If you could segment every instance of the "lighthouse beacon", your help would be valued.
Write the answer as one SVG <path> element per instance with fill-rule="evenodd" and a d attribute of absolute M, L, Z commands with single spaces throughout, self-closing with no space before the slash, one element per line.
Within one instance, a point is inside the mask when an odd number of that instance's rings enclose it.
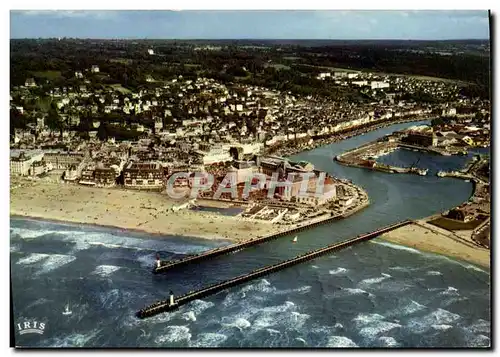
<path fill-rule="evenodd" d="M 156 267 L 159 268 L 160 268 L 161 264 L 159 255 L 157 253 L 156 260 Z"/>

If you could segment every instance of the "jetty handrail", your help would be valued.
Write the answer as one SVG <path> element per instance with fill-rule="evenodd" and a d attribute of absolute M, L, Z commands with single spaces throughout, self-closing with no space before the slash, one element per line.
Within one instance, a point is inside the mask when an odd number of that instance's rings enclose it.
<path fill-rule="evenodd" d="M 251 272 L 214 284 L 202 289 L 179 296 L 173 306 L 168 300 L 159 301 L 147 307 L 142 309 L 137 313 L 138 317 L 143 318 L 165 311 L 174 309 L 188 302 L 217 292 L 259 277 L 300 263 L 317 257 L 326 253 L 354 245 L 354 244 L 371 239 L 381 234 L 408 224 L 412 222 L 411 220 L 406 220 L 383 227 L 376 230 L 341 242 L 337 242 L 325 247 L 313 251 L 307 252 L 296 257 L 272 265 L 259 268 Z"/>

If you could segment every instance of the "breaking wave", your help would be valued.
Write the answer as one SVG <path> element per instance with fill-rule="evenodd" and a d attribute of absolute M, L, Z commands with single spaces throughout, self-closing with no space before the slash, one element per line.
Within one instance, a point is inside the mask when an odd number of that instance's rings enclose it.
<path fill-rule="evenodd" d="M 27 265 L 36 263 L 46 259 L 49 257 L 49 254 L 36 253 L 32 253 L 27 256 L 18 260 L 16 264 L 23 265 Z"/>
<path fill-rule="evenodd" d="M 441 295 L 452 296 L 456 296 L 461 295 L 458 293 L 458 289 L 451 286 L 448 287 L 448 288 L 440 293 L 438 294 Z"/>
<path fill-rule="evenodd" d="M 392 337 L 383 336 L 378 338 L 378 342 L 380 343 L 381 347 L 398 347 L 401 345 Z"/>
<path fill-rule="evenodd" d="M 90 343 L 92 339 L 99 335 L 101 329 L 97 329 L 91 331 L 87 333 L 74 333 L 64 337 L 56 337 L 42 342 L 42 345 L 46 347 L 88 347 L 92 346 Z"/>
<path fill-rule="evenodd" d="M 427 271 L 426 275 L 434 276 L 443 275 L 441 272 L 437 271 Z"/>
<path fill-rule="evenodd" d="M 381 277 L 365 279 L 358 283 L 360 284 L 358 285 L 365 286 L 380 283 L 385 280 L 391 277 L 391 275 L 383 273 Z"/>
<path fill-rule="evenodd" d="M 154 342 L 157 344 L 166 346 L 170 343 L 190 341 L 192 336 L 190 330 L 187 326 L 167 326 L 165 329 L 164 334 L 156 337 Z"/>
<path fill-rule="evenodd" d="M 334 296 L 339 297 L 344 297 L 352 295 L 365 295 L 371 298 L 375 296 L 373 294 L 361 289 L 357 288 L 340 288 L 342 289 L 338 290 L 334 293 Z"/>
<path fill-rule="evenodd" d="M 193 311 L 191 311 L 184 313 L 182 316 L 182 318 L 188 321 L 196 321 L 196 317 Z"/>
<path fill-rule="evenodd" d="M 350 339 L 344 336 L 332 336 L 330 337 L 329 337 L 328 341 L 325 347 L 340 348 L 358 347 L 359 346 Z"/>
<path fill-rule="evenodd" d="M 247 328 L 251 326 L 251 323 L 247 320 L 243 318 L 237 318 L 233 320 L 223 317 L 223 321 L 227 321 L 229 320 L 231 322 L 226 322 L 221 325 L 229 327 L 235 327 L 239 329 L 240 331 Z"/>
<path fill-rule="evenodd" d="M 190 346 L 193 347 L 218 347 L 228 339 L 227 335 L 216 333 L 203 333 L 197 336 L 199 337 L 191 343 Z"/>
<path fill-rule="evenodd" d="M 344 273 L 348 271 L 349 270 L 341 267 L 338 268 L 334 270 L 330 270 L 329 273 L 331 275 L 336 275 Z"/>
<path fill-rule="evenodd" d="M 424 253 L 416 249 L 405 246 L 378 240 L 371 240 L 372 243 L 388 247 L 394 249 L 407 251 L 413 253 L 419 254 L 423 254 Z"/>
<path fill-rule="evenodd" d="M 408 321 L 407 326 L 413 333 L 423 333 L 429 330 L 434 325 L 448 325 L 452 324 L 461 318 L 461 316 L 440 308 L 424 316 L 411 319 Z"/>
<path fill-rule="evenodd" d="M 367 325 L 385 319 L 385 317 L 381 315 L 376 313 L 371 313 L 373 314 L 360 314 L 358 315 L 354 318 L 352 320 L 357 327 L 359 327 Z"/>
<path fill-rule="evenodd" d="M 43 261 L 42 265 L 38 271 L 37 269 L 36 275 L 39 275 L 44 274 L 59 268 L 75 260 L 77 258 L 74 256 L 69 255 L 51 254 L 45 259 Z"/>
<path fill-rule="evenodd" d="M 95 268 L 95 269 L 92 273 L 92 274 L 101 276 L 102 277 L 107 277 L 111 275 L 113 273 L 120 269 L 120 267 L 108 265 L 100 265 Z"/>

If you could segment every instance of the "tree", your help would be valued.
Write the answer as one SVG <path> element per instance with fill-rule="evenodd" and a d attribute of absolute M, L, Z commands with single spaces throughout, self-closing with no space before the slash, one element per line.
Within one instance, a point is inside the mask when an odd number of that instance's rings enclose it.
<path fill-rule="evenodd" d="M 60 118 L 58 111 L 52 107 L 49 110 L 46 123 L 50 130 L 54 131 L 59 130 L 63 127 L 63 124 Z"/>

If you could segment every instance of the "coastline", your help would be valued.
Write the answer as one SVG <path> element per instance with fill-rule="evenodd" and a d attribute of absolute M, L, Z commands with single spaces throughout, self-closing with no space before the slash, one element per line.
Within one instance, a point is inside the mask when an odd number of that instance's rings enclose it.
<path fill-rule="evenodd" d="M 451 237 L 435 229 L 430 229 L 418 223 L 418 221 L 407 226 L 398 228 L 390 232 L 384 234 L 379 237 L 381 240 L 413 248 L 423 252 L 435 253 L 441 255 L 457 260 L 465 261 L 487 269 L 489 273 L 490 267 L 490 252 L 487 248 L 474 247 Z"/>
<path fill-rule="evenodd" d="M 156 192 L 134 191 L 112 188 L 98 188 L 54 183 L 43 181 L 26 181 L 11 189 L 10 216 L 31 218 L 61 223 L 84 224 L 151 234 L 160 239 L 175 236 L 191 237 L 215 240 L 222 240 L 241 241 L 261 235 L 271 234 L 278 231 L 280 227 L 267 222 L 261 222 L 257 224 L 236 216 L 229 216 L 206 211 L 202 212 L 187 209 L 176 212 L 172 212 L 170 208 L 179 203 L 166 195 Z M 217 202 L 216 206 L 225 205 Z"/>

